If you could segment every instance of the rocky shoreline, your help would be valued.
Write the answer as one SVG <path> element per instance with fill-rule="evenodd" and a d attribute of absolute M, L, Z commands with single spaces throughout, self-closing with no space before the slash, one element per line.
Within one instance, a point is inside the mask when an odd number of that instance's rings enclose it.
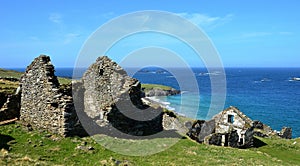
<path fill-rule="evenodd" d="M 181 91 L 173 88 L 169 89 L 171 90 L 166 90 L 159 88 L 154 88 L 152 89 L 151 89 L 145 92 L 145 96 L 147 97 L 162 96 L 166 96 L 177 95 L 181 93 Z"/>

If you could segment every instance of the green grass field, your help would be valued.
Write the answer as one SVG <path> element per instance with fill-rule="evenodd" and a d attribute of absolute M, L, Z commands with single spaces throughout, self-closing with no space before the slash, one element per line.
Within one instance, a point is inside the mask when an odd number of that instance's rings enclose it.
<path fill-rule="evenodd" d="M 9 70 L 3 69 L 0 68 L 0 77 L 16 78 L 20 78 L 23 73 L 22 72 L 18 72 L 13 70 Z"/>
<path fill-rule="evenodd" d="M 166 90 L 170 90 L 173 88 L 168 86 L 156 84 L 141 84 L 141 86 L 144 91 L 145 92 L 146 92 L 153 89 L 159 89 Z"/>
<path fill-rule="evenodd" d="M 16 89 L 19 85 L 19 83 L 18 81 L 16 82 L 0 79 L 0 92 L 2 92 L 10 94 L 14 93 Z M 20 78 L 23 73 L 22 72 L 18 72 L 13 70 L 9 70 L 1 69 L 0 67 L 0 78 L 11 78 L 20 79 Z M 61 85 L 71 84 L 71 79 L 66 78 L 58 77 L 58 79 Z"/>
<path fill-rule="evenodd" d="M 129 156 L 119 154 L 105 148 L 90 137 L 79 138 L 79 137 L 62 138 L 49 135 L 45 132 L 29 131 L 24 127 L 19 124 L 10 124 L 8 125 L 0 126 L 0 159 L 0 165 L 118 165 L 116 164 L 125 165 L 273 165 L 300 165 L 300 139 L 286 140 L 275 138 L 258 138 L 267 145 L 258 148 L 242 149 L 237 149 L 226 147 L 222 147 L 199 144 L 189 139 L 181 139 L 171 147 L 162 152 L 147 156 Z M 146 151 L 149 146 L 155 146 L 164 140 L 156 139 L 154 144 L 141 144 L 137 146 L 142 152 Z M 92 146 L 92 150 L 76 149 L 78 145 Z M 120 144 L 115 144 L 116 147 L 125 148 Z"/>

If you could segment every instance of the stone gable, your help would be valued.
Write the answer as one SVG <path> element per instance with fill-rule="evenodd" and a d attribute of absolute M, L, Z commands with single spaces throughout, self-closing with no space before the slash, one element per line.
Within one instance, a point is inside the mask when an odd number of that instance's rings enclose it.
<path fill-rule="evenodd" d="M 72 96 L 69 96 L 60 91 L 59 87 L 60 87 L 58 80 L 54 73 L 55 72 L 54 67 L 51 63 L 49 56 L 41 55 L 35 59 L 27 68 L 24 74 L 21 76 L 20 83 L 22 91 L 21 95 L 21 99 L 20 120 L 28 125 L 31 125 L 34 129 L 46 130 L 52 133 L 58 134 L 64 136 L 68 135 L 75 131 L 78 124 L 78 119 L 74 107 Z"/>

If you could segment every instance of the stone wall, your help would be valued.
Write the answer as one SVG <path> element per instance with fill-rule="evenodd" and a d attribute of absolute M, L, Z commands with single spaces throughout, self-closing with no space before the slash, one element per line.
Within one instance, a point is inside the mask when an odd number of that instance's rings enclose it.
<path fill-rule="evenodd" d="M 76 113 L 74 108 L 73 99 L 66 91 L 61 91 L 59 87 L 60 87 L 58 80 L 54 73 L 54 66 L 51 64 L 50 57 L 42 55 L 35 59 L 27 68 L 20 80 L 21 90 L 22 88 L 21 98 L 20 121 L 27 125 L 31 125 L 34 129 L 46 130 L 52 133 L 58 134 L 64 136 L 70 135 L 75 133 L 78 134 L 83 133 L 78 121 Z"/>
<path fill-rule="evenodd" d="M 1 105 L 0 106 L 0 121 L 9 120 L 9 119 L 18 118 L 20 115 L 20 93 L 13 95 L 8 95 L 5 102 Z"/>
<path fill-rule="evenodd" d="M 142 95 L 141 86 L 139 81 L 128 76 L 126 72 L 117 64 L 105 56 L 97 58 L 96 62 L 91 65 L 85 73 L 82 79 L 84 94 L 78 99 L 83 98 L 84 106 L 80 106 L 88 117 L 102 127 L 108 127 L 110 126 L 120 131 L 120 132 L 132 135 L 149 135 L 158 132 L 162 130 L 162 109 L 160 108 L 155 109 L 144 104 L 141 99 Z"/>

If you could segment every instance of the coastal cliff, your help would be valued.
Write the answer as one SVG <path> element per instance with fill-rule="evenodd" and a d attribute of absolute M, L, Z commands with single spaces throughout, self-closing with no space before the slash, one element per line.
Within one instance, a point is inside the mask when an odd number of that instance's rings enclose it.
<path fill-rule="evenodd" d="M 146 97 L 160 96 L 164 96 L 177 95 L 181 93 L 181 91 L 168 86 L 153 84 L 142 84 L 142 89 L 145 94 Z"/>

